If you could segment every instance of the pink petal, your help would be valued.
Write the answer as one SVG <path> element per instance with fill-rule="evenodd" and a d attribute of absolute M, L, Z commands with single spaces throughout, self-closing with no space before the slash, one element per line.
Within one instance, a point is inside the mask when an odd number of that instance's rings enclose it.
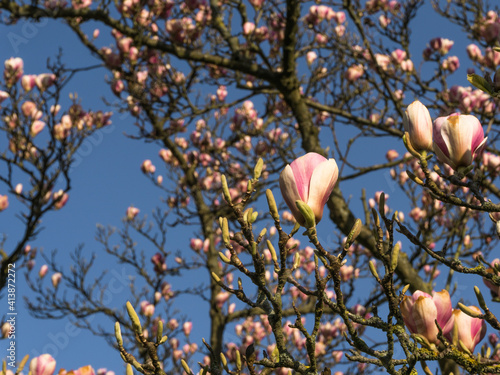
<path fill-rule="evenodd" d="M 450 319 L 452 315 L 452 306 L 450 297 L 448 291 L 442 290 L 443 291 L 433 293 L 433 299 L 436 306 L 437 312 L 437 320 L 440 327 L 443 328 L 447 323 Z"/>
<path fill-rule="evenodd" d="M 316 153 L 308 153 L 303 156 L 298 158 L 290 164 L 298 191 L 302 201 L 307 202 L 309 195 L 309 188 L 311 177 L 315 168 L 321 163 L 328 160 L 322 156 Z"/>
<path fill-rule="evenodd" d="M 306 203 L 309 205 L 315 214 L 317 224 L 320 221 L 322 217 L 324 207 L 338 179 L 338 168 L 335 159 L 330 159 L 318 165 L 314 170 L 311 177 L 309 188 L 309 196 Z"/>
<path fill-rule="evenodd" d="M 280 175 L 279 180 L 280 189 L 283 197 L 287 205 L 290 209 L 293 215 L 298 222 L 302 224 L 298 218 L 302 218 L 302 223 L 304 220 L 301 213 L 297 208 L 295 203 L 297 200 L 301 200 L 297 187 L 295 180 L 294 174 L 290 165 L 287 165 Z"/>

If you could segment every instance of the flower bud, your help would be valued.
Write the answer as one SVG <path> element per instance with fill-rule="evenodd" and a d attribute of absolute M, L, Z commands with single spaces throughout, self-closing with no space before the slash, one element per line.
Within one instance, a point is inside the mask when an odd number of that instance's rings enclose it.
<path fill-rule="evenodd" d="M 30 363 L 29 369 L 32 375 L 51 375 L 55 372 L 56 363 L 55 359 L 49 354 L 43 354 L 39 356 L 32 359 Z"/>
<path fill-rule="evenodd" d="M 338 175 L 338 168 L 335 159 L 327 159 L 316 153 L 310 153 L 298 158 L 289 165 L 281 172 L 279 180 L 280 188 L 284 199 L 298 223 L 303 226 L 306 225 L 306 220 L 296 204 L 299 201 L 310 207 L 314 215 L 316 225 L 321 220 L 324 207 L 337 181 Z"/>
<path fill-rule="evenodd" d="M 432 150 L 432 121 L 428 109 L 420 101 L 416 100 L 408 106 L 403 117 L 403 124 L 405 129 L 409 134 L 409 141 L 416 151 Z"/>
<path fill-rule="evenodd" d="M 445 289 L 440 292 L 433 292 L 433 296 L 421 291 L 416 291 L 411 297 L 405 296 L 400 304 L 400 308 L 403 319 L 410 332 L 414 334 L 418 334 L 424 337 L 428 342 L 436 344 L 439 341 L 437 335 L 439 331 L 435 324 L 435 320 L 443 330 L 450 319 L 452 315 L 452 311 L 451 300 L 449 294 Z"/>

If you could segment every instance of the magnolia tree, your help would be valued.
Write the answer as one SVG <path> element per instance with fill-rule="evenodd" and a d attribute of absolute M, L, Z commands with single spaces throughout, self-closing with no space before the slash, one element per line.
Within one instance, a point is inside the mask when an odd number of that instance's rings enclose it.
<path fill-rule="evenodd" d="M 38 275 L 29 275 L 29 285 L 39 298 L 28 301 L 29 310 L 39 318 L 73 315 L 81 326 L 103 337 L 119 351 L 129 374 L 200 373 L 368 373 L 413 374 L 422 368 L 425 373 L 496 373 L 500 372 L 495 304 L 500 298 L 500 261 L 493 252 L 500 233 L 500 191 L 495 181 L 500 171 L 500 156 L 496 146 L 500 119 L 496 115 L 500 76 L 494 73 L 500 62 L 500 23 L 498 9 L 479 1 L 420 1 L 356 0 L 342 2 L 173 0 L 155 1 L 34 0 L 29 3 L 0 0 L 5 24 L 26 20 L 62 20 L 109 72 L 109 89 L 118 99 L 112 111 L 129 113 L 135 118 L 136 140 L 151 143 L 151 158 L 142 162 L 144 175 L 165 194 L 150 224 L 136 207 L 128 207 L 121 229 L 100 227 L 96 237 L 107 253 L 136 274 L 127 306 L 108 307 L 103 300 L 103 280 L 89 280 L 90 264 L 81 249 L 74 254 L 75 266 L 69 272 L 50 256 Z M 6 60 L 1 95 L 3 118 L 2 129 L 10 144 L 0 156 L 2 163 L 0 209 L 8 209 L 8 200 L 21 199 L 27 210 L 21 213 L 25 230 L 15 249 L 4 249 L 1 270 L 6 279 L 9 264 L 18 259 L 29 269 L 36 254 L 31 249 L 41 216 L 64 205 L 70 185 L 72 156 L 87 134 L 109 123 L 109 114 L 84 111 L 77 100 L 66 111 L 57 105 L 67 79 L 77 72 L 65 67 L 62 58 L 44 74 L 35 77 L 24 72 L 20 58 Z M 411 37 L 415 20 L 423 10 L 444 25 L 453 24 L 464 33 L 454 40 L 436 36 L 422 51 Z M 177 296 L 188 293 L 202 295 L 210 319 L 206 342 L 191 341 L 190 330 L 202 328 L 187 311 L 175 312 Z M 182 252 L 171 252 L 169 227 L 197 224 L 191 238 L 182 238 Z M 49 354 L 31 359 L 31 375 L 51 375 L 57 366 Z M 97 315 L 109 317 L 109 325 L 98 329 L 82 318 Z M 458 282 L 477 294 L 473 301 L 455 286 Z M 184 277 L 184 290 L 172 288 L 172 277 Z M 397 191 L 408 200 L 391 203 L 388 193 Z M 460 64 L 469 66 L 469 77 L 454 75 Z M 370 198 L 362 187 L 369 185 L 380 191 Z M 51 270 L 53 288 L 47 288 L 43 276 Z M 467 52 L 469 59 L 460 61 L 452 52 Z M 73 372 L 84 374 L 95 371 L 88 365 Z M 188 276 L 203 271 L 205 282 Z M 113 36 L 113 44 L 102 41 L 102 34 Z M 17 185 L 23 174 L 30 186 Z M 473 286 L 480 277 L 485 284 Z"/>

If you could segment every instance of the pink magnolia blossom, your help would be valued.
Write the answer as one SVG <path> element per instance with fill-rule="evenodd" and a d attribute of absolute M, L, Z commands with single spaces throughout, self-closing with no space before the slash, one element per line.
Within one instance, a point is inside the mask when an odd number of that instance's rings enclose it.
<path fill-rule="evenodd" d="M 27 92 L 31 91 L 36 85 L 36 80 L 37 76 L 35 75 L 23 75 L 21 80 L 21 84 L 24 90 Z"/>
<path fill-rule="evenodd" d="M 45 126 L 45 122 L 39 120 L 35 120 L 37 121 L 34 121 L 32 125 L 31 124 L 30 135 L 33 137 L 40 133 L 44 128 Z"/>
<path fill-rule="evenodd" d="M 149 302 L 147 301 L 142 301 L 140 304 L 142 314 L 147 317 L 152 317 L 154 314 L 155 310 L 155 306 Z"/>
<path fill-rule="evenodd" d="M 93 368 L 89 365 L 81 367 L 80 368 L 74 371 L 73 370 L 74 375 L 95 375 L 95 372 Z"/>
<path fill-rule="evenodd" d="M 39 273 L 39 277 L 42 278 L 46 275 L 48 271 L 48 266 L 46 265 L 44 265 L 40 268 Z"/>
<path fill-rule="evenodd" d="M 54 206 L 56 210 L 63 208 L 67 202 L 70 196 L 61 189 L 53 194 L 53 200 L 55 201 Z"/>
<path fill-rule="evenodd" d="M 404 114 L 403 123 L 405 130 L 410 135 L 408 140 L 416 151 L 428 150 L 432 150 L 432 134 L 433 130 L 432 125 L 432 120 L 429 112 L 425 105 L 423 105 L 420 101 L 416 100 L 408 106 Z"/>
<path fill-rule="evenodd" d="M 8 322 L 6 322 L 2 324 L 1 329 L 1 337 L 3 338 L 7 338 L 9 336 L 11 329 L 11 324 Z"/>
<path fill-rule="evenodd" d="M 24 66 L 23 60 L 20 58 L 15 58 L 13 57 L 5 61 L 4 66 L 5 67 L 4 72 L 4 77 L 8 86 L 11 86 L 19 80 L 22 76 L 24 72 L 23 70 Z"/>
<path fill-rule="evenodd" d="M 457 56 L 450 56 L 442 62 L 442 66 L 441 64 L 443 70 L 447 70 L 451 72 L 452 72 L 456 71 L 459 67 L 460 66 L 459 59 Z"/>
<path fill-rule="evenodd" d="M 309 66 L 313 64 L 313 63 L 317 58 L 318 57 L 316 52 L 312 51 L 308 51 L 306 55 L 306 61 Z"/>
<path fill-rule="evenodd" d="M 338 175 L 338 168 L 335 159 L 328 159 L 316 153 L 309 153 L 298 158 L 289 165 L 281 172 L 279 180 L 280 188 L 285 201 L 295 218 L 301 225 L 305 225 L 305 220 L 297 207 L 295 202 L 299 200 L 307 204 L 314 212 L 316 223 L 320 221 L 322 217 L 324 207 L 337 181 Z"/>
<path fill-rule="evenodd" d="M 249 35 L 253 33 L 255 31 L 256 27 L 254 23 L 252 22 L 245 22 L 243 26 L 243 34 L 245 35 Z"/>
<path fill-rule="evenodd" d="M 401 313 L 405 324 L 411 333 L 420 335 L 424 337 L 431 343 L 438 343 L 437 335 L 439 331 L 435 324 L 436 319 L 441 328 L 444 328 L 452 316 L 452 309 L 451 300 L 449 294 L 445 289 L 440 292 L 433 292 L 432 296 L 422 291 L 415 291 L 411 297 L 405 296 L 400 306 Z"/>
<path fill-rule="evenodd" d="M 143 173 L 154 173 L 156 169 L 154 165 L 152 164 L 151 160 L 148 159 L 144 161 L 141 166 L 141 171 L 142 169 Z"/>
<path fill-rule="evenodd" d="M 35 80 L 36 85 L 40 91 L 43 91 L 49 87 L 55 82 L 56 78 L 55 74 L 44 73 L 37 76 Z"/>
<path fill-rule="evenodd" d="M 6 195 L 0 195 L 0 212 L 8 208 L 9 203 L 8 200 L 8 196 Z"/>
<path fill-rule="evenodd" d="M 345 75 L 346 79 L 352 82 L 353 82 L 359 79 L 364 73 L 364 69 L 363 65 L 359 64 L 357 65 L 353 65 L 348 68 Z"/>
<path fill-rule="evenodd" d="M 55 372 L 56 363 L 55 359 L 49 354 L 43 354 L 39 356 L 32 359 L 30 363 L 29 370 L 32 375 L 51 375 Z"/>
<path fill-rule="evenodd" d="M 55 288 L 57 288 L 62 278 L 62 274 L 58 272 L 56 273 L 55 273 L 51 276 L 51 280 L 54 287 Z"/>
<path fill-rule="evenodd" d="M 161 253 L 157 253 L 151 258 L 151 262 L 154 264 L 154 268 L 155 272 L 160 273 L 161 273 L 167 270 L 167 266 L 165 258 Z"/>
<path fill-rule="evenodd" d="M 193 323 L 191 322 L 185 322 L 183 325 L 183 330 L 185 335 L 188 336 L 189 336 L 192 329 Z"/>
<path fill-rule="evenodd" d="M 477 45 L 473 44 L 471 44 L 467 46 L 466 50 L 470 59 L 474 61 L 479 61 L 483 58 L 482 53 L 480 49 Z"/>
<path fill-rule="evenodd" d="M 485 321 L 482 319 L 472 317 L 466 314 L 459 309 L 454 309 L 451 318 L 443 329 L 444 336 L 460 349 L 459 341 L 473 354 L 475 347 L 485 336 L 487 329 Z M 474 306 L 468 306 L 468 308 L 480 314 L 482 313 L 478 307 Z M 456 337 L 455 334 L 455 329 L 456 331 Z"/>
<path fill-rule="evenodd" d="M 126 213 L 127 220 L 133 220 L 137 215 L 140 211 L 138 208 L 131 206 L 127 208 Z"/>
<path fill-rule="evenodd" d="M 434 137 L 433 149 L 440 161 L 449 165 L 456 170 L 460 167 L 467 167 L 471 165 L 473 160 L 483 149 L 487 138 L 484 138 L 484 131 L 478 119 L 471 115 L 461 115 L 456 113 L 449 116 L 437 118 L 434 122 L 434 129 L 433 133 Z"/>

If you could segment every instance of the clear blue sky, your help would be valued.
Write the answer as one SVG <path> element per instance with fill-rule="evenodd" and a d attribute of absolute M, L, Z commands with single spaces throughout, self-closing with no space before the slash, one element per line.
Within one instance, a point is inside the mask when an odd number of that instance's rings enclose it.
<path fill-rule="evenodd" d="M 139 167 L 143 159 L 152 159 L 155 164 L 160 165 L 157 146 L 125 138 L 124 133 L 135 134 L 131 116 L 114 115 L 112 119 L 113 124 L 98 137 L 94 135 L 95 145 L 88 141 L 78 156 L 82 160 L 72 173 L 72 187 L 69 201 L 62 211 L 51 213 L 44 218 L 44 229 L 31 246 L 41 247 L 47 252 L 57 248 L 59 264 L 70 266 L 69 254 L 80 244 L 84 242 L 86 255 L 94 252 L 98 254 L 97 269 L 106 269 L 110 272 L 109 279 L 122 272 L 122 266 L 112 263 L 94 238 L 97 223 L 119 227 L 127 207 L 132 204 L 140 208 L 141 214 L 151 215 L 153 208 L 160 204 L 161 191 L 155 188 L 142 174 Z M 53 354 L 57 361 L 57 368 L 77 368 L 90 363 L 95 369 L 106 367 L 119 373 L 124 367 L 118 352 L 112 349 L 101 339 L 83 331 L 76 334 L 69 328 L 69 320 L 41 321 L 28 315 L 21 297 L 32 297 L 24 281 L 23 271 L 17 274 L 18 341 L 17 353 L 19 360 L 25 354 L 35 355 L 56 350 Z M 58 22 L 44 22 L 37 24 L 21 21 L 16 25 L 8 28 L 0 25 L 0 63 L 13 56 L 24 58 L 24 71 L 28 74 L 37 74 L 45 72 L 46 59 L 57 54 L 60 46 L 63 51 L 63 59 L 70 67 L 82 67 L 95 63 L 70 30 Z M 455 39 L 460 34 L 453 26 L 445 27 L 439 23 L 431 22 L 421 14 L 418 25 L 413 34 L 415 39 L 413 51 L 417 57 L 430 39 L 439 36 L 456 40 L 450 54 L 460 56 L 462 65 L 454 75 L 459 84 L 466 86 L 467 61 L 465 51 L 467 44 Z M 105 69 L 78 74 L 65 93 L 78 92 L 84 108 L 108 110 L 103 106 L 101 97 L 105 96 L 112 101 L 114 97 L 104 82 Z M 13 217 L 19 204 L 11 197 L 9 209 L 0 214 L 0 231 L 8 234 L 7 250 L 13 247 L 17 241 L 21 223 Z M 200 312 L 192 318 L 195 322 L 193 340 L 201 346 L 201 337 L 208 337 L 208 328 L 202 324 L 208 320 L 208 313 L 201 309 L 189 309 Z M 401 195 L 397 190 L 392 191 L 385 178 L 382 178 L 366 190 L 369 198 L 375 191 L 384 190 L 391 195 L 390 203 L 396 202 Z M 176 234 L 172 250 L 187 248 L 189 241 L 189 232 L 185 231 L 180 235 Z M 127 296 L 126 287 L 124 293 L 113 295 L 112 306 L 124 306 Z M 346 192 L 350 190 L 357 197 L 361 188 L 358 183 L 346 183 Z M 388 146 L 384 144 L 374 151 L 381 162 Z M 7 304 L 5 300 L 0 300 L 0 314 L 6 310 Z M 395 148 L 402 154 L 404 149 L 402 144 L 394 144 L 389 148 Z M 33 272 L 37 272 L 43 261 L 38 257 Z M 51 288 L 50 270 L 45 284 Z M 0 340 L 0 349 L 4 350 L 6 342 Z M 406 98 L 405 102 L 409 104 L 414 98 Z M 107 321 L 108 328 L 112 330 L 112 322 Z M 4 187 L 0 185 L 0 194 L 4 194 Z M 2 149 L 6 141 L 0 138 Z M 99 38 L 108 38 L 105 32 Z"/>

